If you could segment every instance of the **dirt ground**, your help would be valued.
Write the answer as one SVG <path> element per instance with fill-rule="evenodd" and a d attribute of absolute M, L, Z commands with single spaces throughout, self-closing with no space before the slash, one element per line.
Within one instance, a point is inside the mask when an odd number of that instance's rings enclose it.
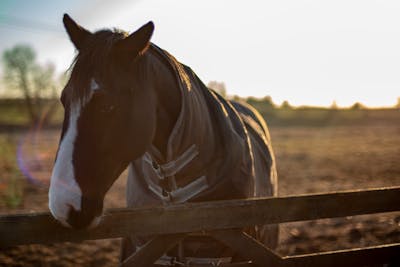
<path fill-rule="evenodd" d="M 280 196 L 299 194 L 400 185 L 400 125 L 371 125 L 365 126 L 322 127 L 271 127 L 271 134 L 277 161 L 279 180 L 279 192 Z M 280 242 L 277 251 L 282 255 L 289 255 L 367 246 L 396 242 L 400 242 L 400 213 L 385 213 L 387 214 L 369 215 L 282 224 L 280 232 Z M 111 240 L 87 241 L 80 243 L 70 243 L 43 245 L 29 245 L 4 249 L 0 250 L 0 266 L 117 266 L 119 255 L 119 239 Z M 30 135 L 17 151 L 20 167 L 34 181 L 40 181 L 42 185 L 30 182 L 22 175 L 17 176 L 22 187 L 21 203 L 12 208 L 4 202 L 0 202 L 0 214 L 43 211 L 47 211 L 47 186 L 59 134 L 55 131 L 45 131 L 35 135 Z M 124 207 L 124 186 L 126 178 L 123 174 L 106 196 L 105 207 Z M 9 140 L 18 143 L 25 135 L 17 134 Z M 7 169 L 3 166 L 3 176 L 7 174 Z"/>

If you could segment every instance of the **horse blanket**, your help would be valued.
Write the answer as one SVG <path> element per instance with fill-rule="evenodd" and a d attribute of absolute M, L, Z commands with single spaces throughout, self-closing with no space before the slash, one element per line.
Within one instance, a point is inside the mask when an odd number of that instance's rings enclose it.
<path fill-rule="evenodd" d="M 260 115 L 251 107 L 245 104 L 227 100 L 205 86 L 193 71 L 188 67 L 180 63 L 169 53 L 152 44 L 149 49 L 150 53 L 169 66 L 171 73 L 175 76 L 177 85 L 181 94 L 181 111 L 169 138 L 165 155 L 159 152 L 157 148 L 153 146 L 140 158 L 130 164 L 127 186 L 127 203 L 129 207 L 140 207 L 152 205 L 166 205 L 174 203 L 270 196 L 275 196 L 277 192 L 277 177 L 274 156 L 267 127 Z M 143 240 L 139 237 L 132 237 L 133 242 L 137 246 L 143 245 Z"/>

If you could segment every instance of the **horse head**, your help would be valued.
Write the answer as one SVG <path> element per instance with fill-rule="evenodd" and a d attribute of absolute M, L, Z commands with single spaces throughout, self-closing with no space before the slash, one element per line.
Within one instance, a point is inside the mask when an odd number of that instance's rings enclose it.
<path fill-rule="evenodd" d="M 61 101 L 65 110 L 62 132 L 51 178 L 49 193 L 49 207 L 53 216 L 63 224 L 75 228 L 84 228 L 97 225 L 103 209 L 104 196 L 114 182 L 131 161 L 143 155 L 154 137 L 156 125 L 156 97 L 154 89 L 146 76 L 145 61 L 144 56 L 149 46 L 154 27 L 151 21 L 130 35 L 119 31 L 101 30 L 93 33 L 80 26 L 66 14 L 63 20 L 67 32 L 78 53 L 73 64 L 70 78 L 62 92 Z"/>

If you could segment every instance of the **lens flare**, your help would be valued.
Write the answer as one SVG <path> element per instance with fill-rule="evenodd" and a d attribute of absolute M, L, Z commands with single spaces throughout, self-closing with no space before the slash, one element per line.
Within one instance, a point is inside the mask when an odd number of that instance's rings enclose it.
<path fill-rule="evenodd" d="M 27 179 L 32 184 L 42 187 L 48 187 L 50 180 L 52 168 L 57 149 L 59 129 L 53 129 L 43 128 L 44 122 L 46 117 L 46 113 L 43 113 L 38 123 L 30 128 L 25 134 L 22 134 L 17 144 L 16 159 L 18 167 L 21 172 Z"/>

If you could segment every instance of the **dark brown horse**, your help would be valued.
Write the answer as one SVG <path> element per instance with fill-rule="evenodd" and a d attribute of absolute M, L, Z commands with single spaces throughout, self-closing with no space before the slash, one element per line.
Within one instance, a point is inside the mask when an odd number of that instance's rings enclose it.
<path fill-rule="evenodd" d="M 102 30 L 92 33 L 75 23 L 68 15 L 64 15 L 64 25 L 78 53 L 73 65 L 71 76 L 61 96 L 65 111 L 62 133 L 50 185 L 49 196 L 49 208 L 54 217 L 63 224 L 75 228 L 94 227 L 100 222 L 103 206 L 104 196 L 118 176 L 129 166 L 130 170 L 127 186 L 127 206 L 164 205 L 173 203 L 242 198 L 277 195 L 277 179 L 274 158 L 267 127 L 260 115 L 250 106 L 226 100 L 205 86 L 190 68 L 178 62 L 174 57 L 150 42 L 154 27 L 151 21 L 130 35 L 121 31 Z M 210 256 L 200 241 L 185 240 L 183 244 L 186 257 L 218 257 L 221 250 L 214 249 Z M 258 239 L 272 247 L 277 243 L 277 227 L 261 226 L 251 231 Z M 147 237 L 133 236 L 124 241 L 123 258 L 133 252 L 146 241 Z M 214 244 L 209 240 L 203 244 L 211 248 Z"/>

